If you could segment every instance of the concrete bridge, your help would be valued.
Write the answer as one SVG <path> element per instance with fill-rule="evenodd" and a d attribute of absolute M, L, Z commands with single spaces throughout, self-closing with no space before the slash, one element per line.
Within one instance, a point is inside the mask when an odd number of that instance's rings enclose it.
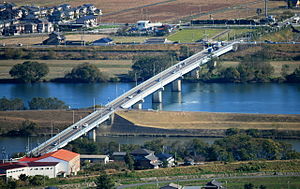
<path fill-rule="evenodd" d="M 138 109 L 142 109 L 142 104 L 147 96 L 152 95 L 152 101 L 155 103 L 162 103 L 162 94 L 165 85 L 172 83 L 172 90 L 179 92 L 181 91 L 181 80 L 185 74 L 190 73 L 197 75 L 200 67 L 208 62 L 213 58 L 220 56 L 232 50 L 235 50 L 236 46 L 239 42 L 233 41 L 235 42 L 229 42 L 221 46 L 219 46 L 217 50 L 211 52 L 207 49 L 197 53 L 190 57 L 178 63 L 156 75 L 140 84 L 117 98 L 109 103 L 103 108 L 95 111 L 89 115 L 75 123 L 56 135 L 35 148 L 28 153 L 35 156 L 54 151 L 65 146 L 70 142 L 84 135 L 88 134 L 91 138 L 95 140 L 96 134 L 95 129 L 102 123 L 108 120 L 112 121 L 115 110 L 133 108 Z"/>

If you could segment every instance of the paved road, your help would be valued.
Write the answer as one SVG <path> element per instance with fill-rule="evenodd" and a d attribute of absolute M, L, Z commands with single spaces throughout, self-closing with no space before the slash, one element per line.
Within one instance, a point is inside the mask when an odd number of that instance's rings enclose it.
<path fill-rule="evenodd" d="M 220 179 L 224 180 L 225 179 L 235 179 L 252 178 L 262 178 L 279 177 L 285 177 L 296 176 L 300 177 L 300 175 L 298 174 L 296 175 L 274 175 L 256 176 L 242 176 L 224 177 L 207 178 L 203 178 L 187 179 L 180 179 L 164 181 L 155 181 L 142 183 L 130 184 L 118 186 L 117 189 L 120 189 L 132 187 L 136 187 L 146 185 L 162 184 L 167 183 L 165 184 L 171 183 L 175 183 L 185 181 L 201 181 L 205 180 Z"/>

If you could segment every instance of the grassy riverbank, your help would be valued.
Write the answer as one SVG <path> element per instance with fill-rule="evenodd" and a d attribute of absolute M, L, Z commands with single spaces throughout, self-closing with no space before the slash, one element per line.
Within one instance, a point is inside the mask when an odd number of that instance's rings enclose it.
<path fill-rule="evenodd" d="M 136 125 L 146 127 L 166 129 L 204 129 L 208 130 L 227 129 L 232 127 L 242 129 L 249 129 L 268 130 L 272 129 L 283 130 L 293 130 L 300 131 L 300 115 L 290 115 L 268 114 L 251 114 L 229 113 L 220 113 L 198 112 L 180 112 L 158 111 L 122 111 L 117 113 L 129 121 Z"/>
<path fill-rule="evenodd" d="M 159 128 L 159 133 L 170 136 L 173 135 L 178 135 L 178 132 L 187 131 L 186 133 L 182 133 L 179 135 L 196 135 L 198 131 L 202 133 L 198 136 L 223 136 L 226 129 L 233 128 L 237 128 L 243 130 L 249 129 L 266 130 L 289 133 L 289 137 L 297 137 L 300 130 L 300 116 L 288 114 L 286 115 L 264 114 L 249 114 L 227 113 L 192 112 L 179 112 L 157 111 L 122 111 L 118 112 L 111 130 L 105 130 L 106 134 L 132 134 L 137 135 L 154 134 L 149 132 Z M 61 130 L 72 124 L 73 118 L 73 111 L 67 110 L 39 110 L 35 111 L 29 110 L 23 111 L 0 111 L 0 127 L 1 135 L 11 130 L 20 130 L 23 121 L 28 120 L 37 123 L 37 133 L 42 134 L 50 134 L 52 125 L 56 128 Z M 75 121 L 87 115 L 92 111 L 88 110 L 75 110 L 74 115 Z M 131 131 L 134 133 L 126 133 L 126 131 Z"/>

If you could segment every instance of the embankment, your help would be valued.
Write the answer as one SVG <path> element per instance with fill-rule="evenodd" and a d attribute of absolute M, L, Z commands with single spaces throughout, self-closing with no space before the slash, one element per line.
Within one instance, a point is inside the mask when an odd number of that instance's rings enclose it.
<path fill-rule="evenodd" d="M 271 136 L 279 138 L 300 138 L 300 115 L 282 114 L 283 115 L 267 114 L 250 114 L 228 113 L 191 112 L 180 112 L 158 111 L 137 111 L 131 110 L 129 111 L 120 111 L 116 113 L 115 120 L 113 125 L 99 130 L 98 134 L 137 135 L 183 136 L 210 136 L 221 137 L 225 135 L 225 131 L 230 128 L 237 128 L 243 130 L 256 129 L 261 132 L 261 135 L 266 137 Z"/>

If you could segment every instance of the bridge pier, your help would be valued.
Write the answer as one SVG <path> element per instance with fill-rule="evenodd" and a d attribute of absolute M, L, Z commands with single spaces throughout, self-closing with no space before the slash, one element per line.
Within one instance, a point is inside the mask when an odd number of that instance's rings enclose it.
<path fill-rule="evenodd" d="M 163 88 L 160 89 L 153 93 L 152 98 L 152 103 L 162 103 L 162 94 Z"/>
<path fill-rule="evenodd" d="M 199 79 L 200 75 L 200 71 L 199 68 L 196 69 L 190 72 L 190 75 L 192 78 Z"/>
<path fill-rule="evenodd" d="M 181 79 L 176 79 L 176 80 L 172 82 L 172 91 L 175 92 L 181 92 L 182 89 L 181 84 Z"/>
<path fill-rule="evenodd" d="M 152 103 L 152 109 L 155 110 L 162 110 L 163 108 L 163 107 L 162 103 Z"/>
<path fill-rule="evenodd" d="M 114 113 L 110 115 L 107 123 L 109 124 L 107 125 L 112 125 L 114 122 Z"/>
<path fill-rule="evenodd" d="M 95 143 L 96 141 L 96 129 L 93 129 L 91 130 L 87 133 L 88 139 L 93 140 Z"/>
<path fill-rule="evenodd" d="M 142 101 L 139 101 L 131 107 L 134 109 L 141 110 L 142 108 L 142 104 L 144 101 L 145 100 L 140 100 Z"/>

